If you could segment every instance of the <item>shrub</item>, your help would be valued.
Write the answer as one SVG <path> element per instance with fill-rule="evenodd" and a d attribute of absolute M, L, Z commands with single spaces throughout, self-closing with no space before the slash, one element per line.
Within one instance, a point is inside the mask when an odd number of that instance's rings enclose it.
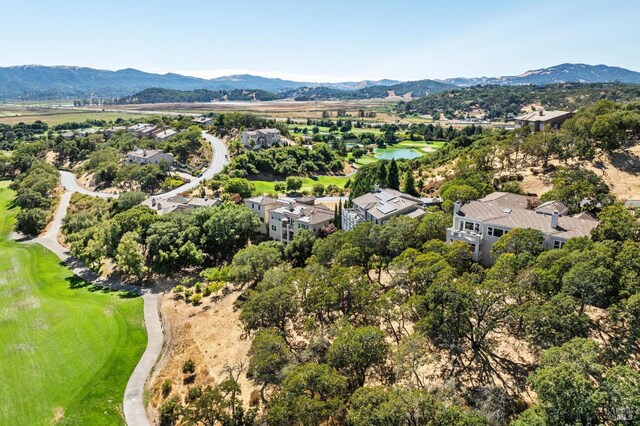
<path fill-rule="evenodd" d="M 165 379 L 162 383 L 161 387 L 162 395 L 166 398 L 170 393 L 172 389 L 172 384 L 170 380 L 169 379 Z"/>
<path fill-rule="evenodd" d="M 195 361 L 193 359 L 189 358 L 183 364 L 182 368 L 182 372 L 185 374 L 191 374 L 195 373 L 196 367 Z"/>
<path fill-rule="evenodd" d="M 203 296 L 201 296 L 203 295 L 198 293 L 198 294 L 193 295 L 191 299 L 192 304 L 195 306 L 199 305 L 201 301 Z"/>

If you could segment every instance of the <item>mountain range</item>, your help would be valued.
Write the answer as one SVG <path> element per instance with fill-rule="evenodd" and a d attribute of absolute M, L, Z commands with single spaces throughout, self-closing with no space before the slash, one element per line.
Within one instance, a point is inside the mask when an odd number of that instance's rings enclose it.
<path fill-rule="evenodd" d="M 401 95 L 410 92 L 415 96 L 460 87 L 478 85 L 541 85 L 568 82 L 598 83 L 615 81 L 640 84 L 640 73 L 622 68 L 603 65 L 563 64 L 552 67 L 529 71 L 517 76 L 465 78 L 450 78 L 442 80 L 422 80 L 415 82 L 403 82 L 388 79 L 333 83 L 300 82 L 250 75 L 236 75 L 207 79 L 192 77 L 173 73 L 157 74 L 131 69 L 112 71 L 73 66 L 51 66 L 31 65 L 0 67 L 0 100 L 64 99 L 94 97 L 118 97 L 129 96 L 149 88 L 161 88 L 188 91 L 203 89 L 214 91 L 231 90 L 261 90 L 273 93 L 291 92 L 292 96 L 313 99 L 313 92 L 330 92 L 337 98 L 386 96 L 390 92 Z"/>

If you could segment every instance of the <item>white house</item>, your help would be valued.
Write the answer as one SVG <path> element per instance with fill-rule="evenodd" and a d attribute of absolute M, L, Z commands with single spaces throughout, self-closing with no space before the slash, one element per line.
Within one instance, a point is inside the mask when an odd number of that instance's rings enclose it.
<path fill-rule="evenodd" d="M 174 160 L 174 156 L 170 153 L 166 153 L 162 150 L 144 149 L 137 149 L 132 151 L 127 154 L 127 162 L 134 163 L 142 165 L 147 164 L 151 164 L 158 165 L 164 158 L 168 163 L 169 165 L 173 165 Z"/>
<path fill-rule="evenodd" d="M 199 116 L 201 117 L 197 117 L 192 120 L 195 123 L 202 126 L 210 125 L 212 123 L 213 119 L 213 118 L 208 117 L 204 116 Z"/>
<path fill-rule="evenodd" d="M 153 132 L 157 129 L 157 126 L 147 123 L 138 123 L 127 128 L 128 131 L 138 137 L 150 137 Z"/>
<path fill-rule="evenodd" d="M 163 142 L 170 138 L 171 137 L 177 134 L 178 133 L 174 130 L 170 128 L 166 128 L 158 131 L 152 134 L 155 140 L 159 142 Z"/>
<path fill-rule="evenodd" d="M 280 130 L 268 128 L 266 129 L 261 129 L 254 131 L 246 131 L 241 134 L 241 142 L 246 149 L 253 150 L 258 150 L 275 146 L 279 146 L 281 143 L 281 135 Z"/>
<path fill-rule="evenodd" d="M 447 229 L 447 242 L 462 241 L 469 244 L 473 253 L 473 259 L 487 265 L 492 264 L 494 260 L 490 253 L 492 246 L 499 238 L 513 228 L 523 228 L 536 229 L 542 232 L 544 239 L 543 245 L 545 249 L 561 248 L 570 239 L 576 237 L 590 236 L 593 229 L 597 227 L 598 221 L 588 213 L 581 213 L 571 216 L 566 205 L 557 201 L 551 201 L 540 205 L 537 198 L 502 192 L 495 192 L 480 199 L 462 204 L 457 202 L 454 206 L 453 221 L 452 227 Z"/>
<path fill-rule="evenodd" d="M 418 219 L 426 213 L 425 208 L 429 205 L 439 204 L 439 200 L 433 199 L 421 199 L 401 192 L 396 190 L 386 188 L 380 189 L 377 185 L 374 191 L 352 199 L 353 208 L 344 209 L 342 215 L 342 230 L 350 230 L 359 223 L 367 221 L 377 224 L 385 224 L 392 216 L 403 215 Z"/>

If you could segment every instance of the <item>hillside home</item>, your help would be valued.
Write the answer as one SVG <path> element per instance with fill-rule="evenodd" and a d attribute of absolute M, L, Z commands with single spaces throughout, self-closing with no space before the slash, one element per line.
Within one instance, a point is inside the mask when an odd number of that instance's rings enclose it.
<path fill-rule="evenodd" d="M 279 146 L 281 143 L 281 135 L 280 130 L 268 128 L 266 129 L 261 129 L 254 131 L 246 131 L 241 134 L 241 141 L 244 147 L 250 150 L 258 150 L 275 146 Z"/>
<path fill-rule="evenodd" d="M 124 126 L 112 126 L 108 128 L 106 128 L 102 131 L 106 138 L 108 138 L 120 131 L 125 131 L 128 129 Z"/>
<path fill-rule="evenodd" d="M 171 137 L 177 134 L 178 133 L 174 130 L 170 128 L 165 128 L 167 129 L 160 129 L 156 132 L 152 133 L 154 139 L 159 142 L 163 142 L 167 140 Z"/>
<path fill-rule="evenodd" d="M 274 198 L 266 196 L 258 196 L 250 198 L 244 200 L 244 205 L 259 217 L 261 223 L 260 232 L 264 234 L 268 234 L 269 224 L 269 212 L 274 208 L 295 203 L 292 199 L 283 198 Z"/>
<path fill-rule="evenodd" d="M 570 239 L 576 237 L 589 237 L 594 228 L 598 226 L 598 221 L 588 213 L 581 213 L 570 216 L 568 207 L 559 201 L 551 201 L 541 204 L 537 198 L 502 192 L 494 192 L 481 199 L 464 203 L 455 203 L 454 208 L 452 227 L 447 229 L 447 242 L 462 241 L 469 244 L 473 253 L 473 260 L 489 266 L 494 262 L 490 252 L 493 245 L 499 238 L 510 230 L 516 228 L 527 228 L 540 230 L 544 237 L 543 245 L 545 249 L 561 248 Z"/>
<path fill-rule="evenodd" d="M 559 129 L 563 122 L 574 116 L 574 112 L 560 111 L 550 111 L 540 110 L 519 116 L 515 120 L 516 127 L 520 127 L 531 126 L 534 132 L 541 131 L 546 128 Z"/>
<path fill-rule="evenodd" d="M 381 188 L 376 185 L 374 191 L 363 195 L 353 199 L 352 202 L 353 207 L 342 211 L 342 230 L 350 230 L 359 223 L 367 221 L 377 224 L 385 224 L 392 216 L 403 215 L 418 219 L 426 213 L 425 208 L 431 205 L 436 205 L 440 203 L 440 199 L 423 199 L 412 196 L 393 189 Z"/>
<path fill-rule="evenodd" d="M 208 117 L 204 116 L 199 116 L 201 117 L 197 117 L 192 120 L 195 123 L 201 126 L 204 126 L 209 125 L 213 122 L 213 118 Z"/>
<path fill-rule="evenodd" d="M 162 150 L 144 149 L 137 149 L 132 151 L 127 154 L 127 161 L 131 163 L 135 163 L 141 165 L 148 164 L 152 164 L 156 165 L 160 163 L 164 159 L 168 162 L 170 166 L 173 165 L 174 160 L 174 156 L 170 153 L 166 153 Z"/>
<path fill-rule="evenodd" d="M 334 218 L 334 211 L 323 205 L 311 205 L 296 203 L 294 203 L 274 208 L 269 211 L 268 228 L 270 238 L 282 242 L 286 244 L 292 241 L 300 229 L 306 229 L 310 230 L 317 235 L 322 228 L 332 223 Z"/>
<path fill-rule="evenodd" d="M 139 123 L 134 125 L 127 128 L 128 131 L 133 134 L 140 138 L 145 137 L 151 137 L 152 133 L 157 129 L 157 126 L 151 124 L 145 123 Z"/>
<path fill-rule="evenodd" d="M 220 198 L 195 197 L 189 198 L 179 195 L 166 198 L 158 198 L 154 197 L 141 203 L 150 207 L 160 215 L 174 212 L 185 211 L 197 208 L 219 206 L 221 202 Z"/>

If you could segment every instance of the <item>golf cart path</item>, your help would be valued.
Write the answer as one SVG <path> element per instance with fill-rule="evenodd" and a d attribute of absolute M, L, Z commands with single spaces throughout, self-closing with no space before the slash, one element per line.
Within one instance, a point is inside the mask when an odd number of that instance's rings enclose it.
<path fill-rule="evenodd" d="M 89 283 L 115 291 L 126 291 L 141 295 L 144 302 L 144 320 L 148 338 L 147 347 L 129 379 L 125 391 L 123 403 L 123 409 L 126 423 L 130 426 L 145 426 L 151 424 L 147 416 L 144 400 L 144 392 L 145 384 L 161 353 L 164 343 L 162 326 L 159 313 L 159 295 L 157 289 L 141 287 L 103 278 L 91 270 L 80 260 L 70 255 L 69 251 L 58 242 L 58 235 L 70 204 L 71 197 L 74 192 L 104 198 L 117 198 L 119 194 L 114 194 L 91 191 L 78 183 L 76 177 L 73 173 L 60 170 L 61 182 L 65 191 L 61 198 L 49 228 L 42 236 L 37 238 L 32 241 L 40 244 L 53 252 L 78 276 Z M 203 180 L 212 178 L 215 174 L 221 171 L 228 162 L 228 151 L 226 145 L 219 139 L 203 131 L 202 135 L 211 145 L 213 152 L 211 161 L 207 169 L 197 178 L 171 191 L 158 195 L 154 197 L 170 197 L 197 187 Z"/>

